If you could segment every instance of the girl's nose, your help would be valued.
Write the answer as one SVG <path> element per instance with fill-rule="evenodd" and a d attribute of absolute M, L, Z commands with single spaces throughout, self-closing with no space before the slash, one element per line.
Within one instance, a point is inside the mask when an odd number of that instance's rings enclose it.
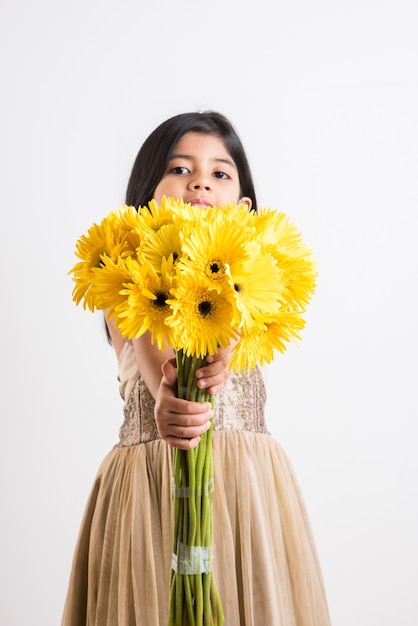
<path fill-rule="evenodd" d="M 209 182 L 204 176 L 200 176 L 195 178 L 190 182 L 189 187 L 191 190 L 201 190 L 199 189 L 209 190 L 210 186 Z"/>
<path fill-rule="evenodd" d="M 209 186 L 207 185 L 196 183 L 197 184 L 193 184 L 193 189 L 198 190 L 198 189 L 202 189 L 209 190 Z"/>

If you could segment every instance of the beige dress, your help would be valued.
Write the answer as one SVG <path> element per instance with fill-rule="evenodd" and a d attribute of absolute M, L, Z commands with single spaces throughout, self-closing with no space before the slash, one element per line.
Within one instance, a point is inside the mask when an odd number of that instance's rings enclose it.
<path fill-rule="evenodd" d="M 264 418 L 265 388 L 261 372 L 256 367 L 249 376 L 232 375 L 224 391 L 218 396 L 214 422 L 213 447 L 215 486 L 213 501 L 213 571 L 221 599 L 226 626 L 328 626 L 330 622 L 321 572 L 309 523 L 299 489 L 289 462 L 280 446 L 267 432 Z M 99 470 L 86 507 L 75 552 L 63 618 L 61 626 L 167 626 L 169 587 L 172 558 L 171 494 L 172 484 L 171 466 L 172 448 L 159 438 L 153 414 L 154 402 L 137 369 L 131 343 L 126 343 L 119 359 L 120 390 L 124 401 L 125 420 L 120 431 L 120 441 L 105 458 Z"/>

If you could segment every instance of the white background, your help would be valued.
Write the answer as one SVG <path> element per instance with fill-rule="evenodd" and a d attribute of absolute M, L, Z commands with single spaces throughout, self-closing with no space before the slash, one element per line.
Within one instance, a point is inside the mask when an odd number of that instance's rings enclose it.
<path fill-rule="evenodd" d="M 57 626 L 60 621 L 74 546 L 84 506 L 99 463 L 116 441 L 122 417 L 114 352 L 105 342 L 100 314 L 94 315 L 72 304 L 69 270 L 73 265 L 75 241 L 95 221 L 123 203 L 126 184 L 138 148 L 154 127 L 172 114 L 212 107 L 228 115 L 237 127 L 250 158 L 261 204 L 288 212 L 314 251 L 319 265 L 319 282 L 300 345 L 292 346 L 270 366 L 268 416 L 270 429 L 291 457 L 307 503 L 323 569 L 334 626 L 416 626 L 418 622 L 417 354 L 418 90 L 418 6 L 415 0 L 292 1 L 188 0 L 178 3 L 167 0 L 105 1 L 0 0 L 1 119 L 0 252 L 1 283 L 0 588 L 0 623 L 5 626 Z"/>

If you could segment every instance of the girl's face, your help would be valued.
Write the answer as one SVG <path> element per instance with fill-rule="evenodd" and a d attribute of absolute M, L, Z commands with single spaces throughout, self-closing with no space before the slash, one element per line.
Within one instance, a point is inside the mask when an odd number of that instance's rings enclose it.
<path fill-rule="evenodd" d="M 229 203 L 246 204 L 250 210 L 252 202 L 250 198 L 240 196 L 240 187 L 238 171 L 221 138 L 215 135 L 211 135 L 194 132 L 188 132 L 180 139 L 175 147 L 165 172 L 154 192 L 154 199 L 160 204 L 163 196 L 172 197 L 183 200 L 196 206 L 205 207 Z"/>

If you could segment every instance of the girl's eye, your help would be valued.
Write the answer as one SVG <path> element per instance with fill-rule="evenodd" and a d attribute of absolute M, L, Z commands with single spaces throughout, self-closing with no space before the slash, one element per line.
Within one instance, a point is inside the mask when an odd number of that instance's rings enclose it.
<path fill-rule="evenodd" d="M 174 174 L 179 174 L 177 175 L 186 174 L 189 172 L 188 168 L 187 168 L 183 166 L 178 166 L 171 168 L 170 172 Z"/>
<path fill-rule="evenodd" d="M 217 178 L 222 179 L 228 179 L 229 177 L 226 173 L 221 171 L 217 171 L 216 173 L 215 171 L 213 175 Z"/>

